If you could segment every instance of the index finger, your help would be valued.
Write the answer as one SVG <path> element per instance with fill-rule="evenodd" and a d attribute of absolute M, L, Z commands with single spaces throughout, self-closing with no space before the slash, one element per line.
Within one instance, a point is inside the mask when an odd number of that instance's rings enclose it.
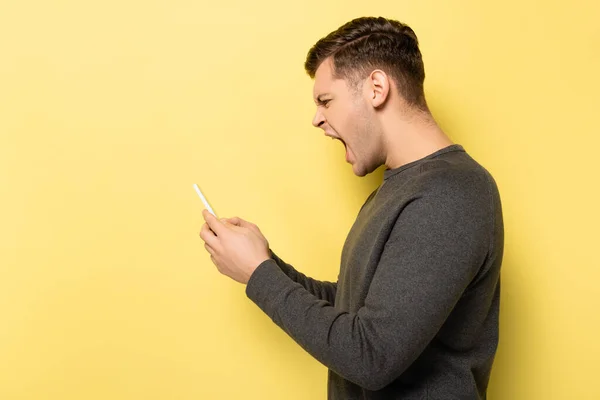
<path fill-rule="evenodd" d="M 206 209 L 202 210 L 202 214 L 207 224 L 212 231 L 217 235 L 223 233 L 226 228 L 225 227 L 223 223 Z"/>

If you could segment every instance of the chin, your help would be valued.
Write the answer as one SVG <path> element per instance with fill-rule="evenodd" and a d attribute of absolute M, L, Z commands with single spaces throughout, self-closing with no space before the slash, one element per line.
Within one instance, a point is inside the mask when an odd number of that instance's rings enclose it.
<path fill-rule="evenodd" d="M 354 164 L 352 164 L 352 168 L 355 175 L 359 177 L 363 177 L 367 175 L 369 172 L 365 169 L 360 167 L 360 165 Z"/>
<path fill-rule="evenodd" d="M 378 167 L 379 166 L 367 165 L 361 165 L 355 161 L 351 164 L 354 174 L 359 177 L 363 177 L 375 171 Z"/>

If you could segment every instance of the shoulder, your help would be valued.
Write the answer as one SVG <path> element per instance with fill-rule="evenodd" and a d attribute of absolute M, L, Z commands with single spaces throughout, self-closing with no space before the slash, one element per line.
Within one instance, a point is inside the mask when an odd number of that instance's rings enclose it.
<path fill-rule="evenodd" d="M 491 175 L 486 169 L 473 159 L 467 153 L 461 153 L 459 157 L 450 158 L 438 158 L 425 161 L 418 166 L 418 171 L 414 177 L 413 183 L 420 192 L 432 195 L 470 197 L 477 198 L 483 196 L 488 198 L 495 184 Z"/>
<path fill-rule="evenodd" d="M 398 203 L 402 212 L 412 210 L 427 214 L 431 217 L 443 215 L 452 220 L 465 219 L 482 222 L 492 220 L 497 196 L 497 190 L 489 172 L 466 153 L 461 153 L 446 157 L 438 157 L 426 160 L 415 166 L 410 179 L 401 184 L 394 185 L 392 203 Z M 420 218 L 426 218 L 425 214 Z M 406 208 L 409 204 L 413 205 Z"/>

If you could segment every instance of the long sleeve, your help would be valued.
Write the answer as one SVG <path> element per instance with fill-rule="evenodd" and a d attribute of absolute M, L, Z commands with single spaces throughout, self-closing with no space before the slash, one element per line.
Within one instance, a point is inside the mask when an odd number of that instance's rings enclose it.
<path fill-rule="evenodd" d="M 293 266 L 285 262 L 274 253 L 272 249 L 269 249 L 271 256 L 275 261 L 278 267 L 290 278 L 295 282 L 300 284 L 309 292 L 318 299 L 326 301 L 333 305 L 334 305 L 337 286 L 337 282 L 321 281 L 308 277 L 295 269 Z"/>
<path fill-rule="evenodd" d="M 321 299 L 300 283 L 290 280 L 274 260 L 267 260 L 258 267 L 248 282 L 246 293 L 267 315 L 309 353 L 323 364 L 344 378 L 366 389 L 379 390 L 392 382 L 402 374 L 424 350 L 438 332 L 461 297 L 484 263 L 490 247 L 490 220 L 486 217 L 489 210 L 489 198 L 482 198 L 479 193 L 472 193 L 462 184 L 443 185 L 440 181 L 431 192 L 414 199 L 406 205 L 393 224 L 368 290 L 364 305 L 356 312 L 346 312 Z"/>
<path fill-rule="evenodd" d="M 282 260 L 272 249 L 269 249 L 270 254 L 277 265 L 289 278 L 298 283 L 311 294 L 317 298 L 329 302 L 333 307 L 335 304 L 335 300 L 338 284 L 337 282 L 323 281 L 308 277 L 304 274 L 298 271 L 291 265 Z M 373 190 L 360 208 L 362 209 L 372 198 L 376 194 L 377 190 Z"/>

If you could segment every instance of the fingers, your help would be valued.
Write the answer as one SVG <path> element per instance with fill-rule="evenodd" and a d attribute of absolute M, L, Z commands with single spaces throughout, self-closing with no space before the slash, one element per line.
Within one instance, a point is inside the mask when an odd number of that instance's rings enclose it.
<path fill-rule="evenodd" d="M 222 222 L 208 211 L 209 210 L 204 209 L 202 213 L 203 216 L 208 226 L 217 236 L 223 233 L 226 228 Z"/>
<path fill-rule="evenodd" d="M 219 265 L 216 260 L 216 252 L 214 248 L 212 247 L 205 241 L 204 247 L 209 254 L 211 260 L 215 266 L 220 269 Z M 210 231 L 207 224 L 204 224 L 201 231 L 200 236 L 207 236 L 210 238 L 211 235 L 215 240 L 218 240 L 216 236 L 214 236 L 214 233 L 206 233 Z"/>
<path fill-rule="evenodd" d="M 211 247 L 206 243 L 205 242 L 204 246 L 207 251 L 211 256 L 212 257 L 214 257 L 215 253 L 214 249 Z"/>
<path fill-rule="evenodd" d="M 207 223 L 203 224 L 199 235 L 204 242 L 213 248 L 216 247 L 217 243 L 218 243 L 218 239 L 214 232 L 212 231 Z"/>

